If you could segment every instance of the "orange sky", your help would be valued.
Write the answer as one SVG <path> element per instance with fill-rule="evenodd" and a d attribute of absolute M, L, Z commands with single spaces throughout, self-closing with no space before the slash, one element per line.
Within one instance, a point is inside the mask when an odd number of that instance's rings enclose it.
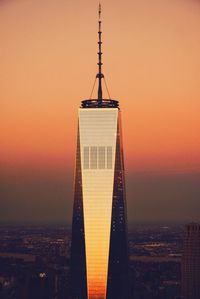
<path fill-rule="evenodd" d="M 145 0 L 107 1 L 103 0 L 102 4 L 103 10 L 103 68 L 112 99 L 119 99 L 122 111 L 123 132 L 127 173 L 179 173 L 183 174 L 200 172 L 200 60 L 200 2 L 193 0 Z M 41 172 L 47 170 L 51 172 L 62 171 L 72 174 L 74 165 L 77 121 L 77 110 L 81 100 L 89 97 L 97 69 L 97 17 L 98 1 L 90 0 L 57 0 L 2 0 L 0 4 L 0 119 L 1 134 L 0 139 L 0 160 L 4 174 L 27 173 L 39 168 Z"/>

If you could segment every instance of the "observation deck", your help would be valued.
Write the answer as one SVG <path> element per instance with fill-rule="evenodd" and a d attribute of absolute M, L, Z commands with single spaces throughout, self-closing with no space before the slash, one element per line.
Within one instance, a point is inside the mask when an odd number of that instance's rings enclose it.
<path fill-rule="evenodd" d="M 99 99 L 90 99 L 86 100 L 83 100 L 81 103 L 81 108 L 119 108 L 119 102 L 117 100 L 107 99 L 97 100 Z"/>

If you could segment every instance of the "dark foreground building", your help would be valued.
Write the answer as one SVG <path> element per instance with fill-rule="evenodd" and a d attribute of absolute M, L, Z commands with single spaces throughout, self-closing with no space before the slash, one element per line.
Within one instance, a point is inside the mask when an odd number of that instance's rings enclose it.
<path fill-rule="evenodd" d="M 199 299 L 200 297 L 200 224 L 192 223 L 187 225 L 186 225 L 185 229 L 184 242 L 184 246 L 182 264 L 182 291 L 183 299 Z"/>
<path fill-rule="evenodd" d="M 129 289 L 129 279 L 126 210 L 123 151 L 121 129 L 120 110 L 118 101 L 103 98 L 102 93 L 102 82 L 105 76 L 102 74 L 101 29 L 101 9 L 99 6 L 99 50 L 98 54 L 99 60 L 98 65 L 99 71 L 96 77 L 98 81 L 98 95 L 97 99 L 83 100 L 79 112 L 76 165 L 74 202 L 72 232 L 71 259 L 71 285 L 72 299 L 126 299 L 130 298 Z"/>

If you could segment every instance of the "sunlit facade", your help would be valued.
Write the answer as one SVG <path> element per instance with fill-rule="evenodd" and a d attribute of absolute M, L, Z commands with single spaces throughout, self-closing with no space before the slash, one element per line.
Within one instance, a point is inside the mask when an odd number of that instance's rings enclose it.
<path fill-rule="evenodd" d="M 98 294 L 100 298 L 106 298 L 106 286 L 108 267 L 108 260 L 110 236 L 111 217 L 112 207 L 112 200 L 114 173 L 113 157 L 115 157 L 116 147 L 117 121 L 118 113 L 117 109 L 111 109 L 107 108 L 103 109 L 90 108 L 86 109 L 81 109 L 79 112 L 80 147 L 82 176 L 83 206 L 85 239 L 86 253 L 86 268 L 87 276 L 88 298 L 94 298 Z"/>

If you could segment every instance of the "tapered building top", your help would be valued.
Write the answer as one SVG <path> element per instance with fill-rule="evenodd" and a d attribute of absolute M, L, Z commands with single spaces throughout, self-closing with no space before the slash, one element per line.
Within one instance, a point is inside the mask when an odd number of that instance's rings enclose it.
<path fill-rule="evenodd" d="M 118 101 L 114 100 L 109 97 L 110 98 L 103 98 L 103 80 L 109 96 L 109 94 L 106 83 L 104 75 L 102 72 L 102 64 L 103 66 L 102 59 L 102 54 L 103 56 L 102 49 L 102 29 L 101 27 L 102 23 L 101 14 L 102 12 L 101 5 L 99 2 L 98 15 L 98 53 L 97 51 L 98 57 L 98 64 L 97 62 L 98 68 L 98 73 L 97 73 L 95 82 L 95 84 L 97 79 L 98 81 L 98 87 L 97 98 L 95 99 L 89 98 L 91 99 L 83 100 L 81 106 L 83 108 L 116 108 L 120 107 Z"/>

